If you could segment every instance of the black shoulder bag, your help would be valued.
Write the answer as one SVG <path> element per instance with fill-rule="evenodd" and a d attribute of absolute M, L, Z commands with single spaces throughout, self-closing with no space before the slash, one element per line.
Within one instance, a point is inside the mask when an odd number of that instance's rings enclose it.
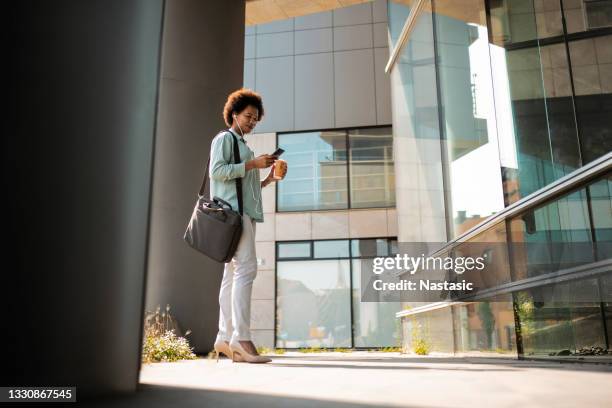
<path fill-rule="evenodd" d="M 210 154 L 209 156 L 205 173 L 196 204 L 184 236 L 185 241 L 193 248 L 219 262 L 230 262 L 235 252 L 242 233 L 242 218 L 243 210 L 242 187 L 242 178 L 235 178 L 239 212 L 234 211 L 231 205 L 220 198 L 215 197 L 211 200 L 204 197 L 210 162 Z M 238 144 L 236 136 L 231 132 L 233 140 L 234 163 L 241 163 Z"/>

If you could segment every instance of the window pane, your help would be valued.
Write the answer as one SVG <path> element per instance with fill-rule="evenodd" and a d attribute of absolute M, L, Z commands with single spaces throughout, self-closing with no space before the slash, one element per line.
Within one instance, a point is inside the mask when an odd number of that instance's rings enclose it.
<path fill-rule="evenodd" d="M 509 222 L 513 246 L 514 279 L 518 280 L 588 263 L 593 261 L 591 235 L 586 195 L 586 191 L 582 189 L 512 219 Z"/>
<path fill-rule="evenodd" d="M 501 351 L 516 353 L 516 335 L 512 299 L 511 295 L 501 295 L 490 300 L 470 303 L 463 305 L 453 306 L 453 325 L 456 351 L 463 353 L 490 351 L 500 352 Z"/>
<path fill-rule="evenodd" d="M 287 348 L 312 347 L 351 347 L 351 328 L 350 267 L 349 260 L 319 260 L 311 261 L 277 262 L 277 314 L 276 347 Z"/>
<path fill-rule="evenodd" d="M 579 3 L 585 7 L 585 18 L 587 25 L 587 29 L 591 29 L 607 27 L 612 27 L 612 0 L 593 0 L 591 1 L 586 1 Z"/>
<path fill-rule="evenodd" d="M 492 42 L 490 49 L 497 127 L 497 133 L 505 202 L 508 205 L 545 186 L 576 169 L 581 165 L 576 118 L 574 114 L 569 66 L 565 45 L 562 41 L 543 46 L 537 39 L 548 37 L 552 38 L 562 34 L 560 7 L 558 2 L 489 2 L 491 19 L 490 27 Z"/>
<path fill-rule="evenodd" d="M 436 13 L 435 28 L 439 58 L 439 86 L 442 106 L 441 115 L 444 133 L 443 153 L 446 157 L 451 201 L 453 236 L 457 236 L 486 217 L 504 208 L 496 119 L 493 100 L 494 96 L 487 23 L 483 0 L 467 0 L 460 6 L 453 0 L 434 1 L 437 10 L 453 10 L 452 14 Z M 427 170 L 441 179 L 442 175 L 437 176 L 438 168 L 432 165 Z"/>
<path fill-rule="evenodd" d="M 297 243 L 278 243 L 278 255 L 279 259 L 286 258 L 311 258 L 311 246 L 310 242 L 301 242 Z"/>
<path fill-rule="evenodd" d="M 612 257 L 612 174 L 609 174 L 607 177 L 595 182 L 588 187 L 590 193 L 591 207 L 595 236 L 598 260 L 603 260 Z"/>
<path fill-rule="evenodd" d="M 386 256 L 389 254 L 388 241 L 387 239 L 355 239 L 351 241 L 351 249 L 353 257 Z"/>
<path fill-rule="evenodd" d="M 361 302 L 361 267 L 372 269 L 371 260 L 352 260 L 353 283 L 352 300 L 353 304 L 354 330 L 354 335 L 355 347 L 395 347 L 401 345 L 400 319 L 395 318 L 395 314 L 403 309 L 401 302 Z"/>
<path fill-rule="evenodd" d="M 314 241 L 314 258 L 349 258 L 349 253 L 348 240 L 334 240 L 330 241 Z"/>
<path fill-rule="evenodd" d="M 576 112 L 582 145 L 583 160 L 585 164 L 612 151 L 612 123 L 610 119 L 612 112 L 612 35 L 593 38 L 569 42 L 569 46 L 575 95 Z"/>
<path fill-rule="evenodd" d="M 476 290 L 470 293 L 473 294 L 488 289 L 494 288 L 511 281 L 510 265 L 506 237 L 506 222 L 500 222 L 462 243 L 456 246 L 453 250 L 453 255 L 456 256 L 477 258 L 480 257 L 486 257 L 483 269 L 475 268 L 466 271 L 461 274 L 451 274 L 451 277 L 458 282 L 464 279 L 469 282 L 473 283 Z M 458 295 L 463 294 L 459 291 L 452 293 Z"/>
<path fill-rule="evenodd" d="M 521 328 L 524 356 L 566 356 L 583 348 L 598 347 L 606 349 L 600 303 L 591 300 L 597 299 L 599 289 L 596 278 L 568 283 L 562 283 L 523 291 L 516 294 L 516 309 Z M 543 292 L 547 293 L 546 298 L 551 300 L 542 301 Z"/>
<path fill-rule="evenodd" d="M 395 183 L 393 157 L 393 141 L 391 127 L 381 128 L 354 130 L 349 131 L 349 154 L 350 172 L 351 208 L 384 207 L 394 206 L 395 202 Z"/>
<path fill-rule="evenodd" d="M 600 278 L 600 290 L 602 297 L 602 308 L 604 313 L 606 317 L 606 322 L 608 345 L 608 351 L 612 346 L 612 273 L 608 273 Z"/>
<path fill-rule="evenodd" d="M 567 32 L 570 33 L 582 32 L 595 29 L 608 27 L 612 26 L 612 1 L 608 0 L 586 0 L 582 1 L 563 1 L 564 16 L 566 21 Z"/>
<path fill-rule="evenodd" d="M 397 239 L 394 239 L 390 241 L 390 255 L 396 255 L 398 252 L 398 243 Z"/>
<path fill-rule="evenodd" d="M 305 133 L 279 134 L 278 139 L 278 145 L 286 151 L 282 157 L 288 164 L 288 171 L 284 180 L 278 184 L 278 211 L 290 211 L 348 208 L 347 183 L 346 142 L 345 132 L 309 132 Z"/>

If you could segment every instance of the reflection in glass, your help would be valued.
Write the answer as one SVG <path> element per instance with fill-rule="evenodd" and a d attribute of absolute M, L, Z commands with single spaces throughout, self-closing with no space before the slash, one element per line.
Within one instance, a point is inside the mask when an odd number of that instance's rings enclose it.
<path fill-rule="evenodd" d="M 437 40 L 439 85 L 441 100 L 446 152 L 451 192 L 449 202 L 453 216 L 453 236 L 457 236 L 504 207 L 501 176 L 501 168 L 497 138 L 497 126 L 494 107 L 487 24 L 483 0 L 473 0 L 460 3 L 450 0 L 435 1 L 435 27 Z"/>
<path fill-rule="evenodd" d="M 489 351 L 500 353 L 507 353 L 511 356 L 516 356 L 516 341 L 514 316 L 511 295 L 502 295 L 490 300 L 469 303 L 453 307 L 453 328 L 455 335 L 455 351 L 461 353 Z"/>
<path fill-rule="evenodd" d="M 541 39 L 563 35 L 563 27 L 561 13 L 561 6 L 560 1 L 533 0 L 533 6 L 535 13 L 535 17 L 537 28 L 537 38 Z M 525 10 L 531 7 L 530 1 L 522 2 L 521 3 L 525 4 Z M 529 10 L 526 14 L 531 17 Z"/>
<path fill-rule="evenodd" d="M 342 209 L 350 207 L 356 208 L 391 207 L 395 205 L 395 186 L 392 131 L 390 127 L 376 127 L 376 128 L 283 134 L 278 135 L 278 145 L 286 151 L 283 156 L 291 169 L 283 182 L 278 184 L 277 211 L 296 211 Z M 349 201 L 348 192 L 349 184 L 351 189 Z"/>
<path fill-rule="evenodd" d="M 346 137 L 345 132 L 309 132 L 307 133 L 283 134 L 278 135 L 278 146 L 286 150 L 282 158 L 288 162 L 289 171 L 284 181 L 278 184 L 278 198 L 277 207 L 279 211 L 315 210 L 348 208 L 346 148 Z"/>
<path fill-rule="evenodd" d="M 495 288 L 511 281 L 508 252 L 506 241 L 506 231 L 505 222 L 501 222 L 465 242 L 458 245 L 453 251 L 454 257 L 470 257 L 474 259 L 483 258 L 484 268 L 482 269 L 475 268 L 468 270 L 460 274 L 452 274 L 454 280 L 459 281 L 463 279 L 473 283 L 475 288 L 477 288 L 477 292 L 470 292 L 470 296 L 480 291 Z M 454 296 L 460 296 L 463 294 L 458 292 Z"/>
<path fill-rule="evenodd" d="M 387 1 L 388 5 L 388 25 L 389 37 L 391 41 L 390 48 L 391 49 L 395 48 L 399 36 L 409 15 L 410 11 L 416 0 L 403 0 L 399 1 L 395 0 Z"/>
<path fill-rule="evenodd" d="M 578 168 L 581 164 L 576 122 L 572 98 L 572 90 L 566 48 L 563 42 L 542 45 L 537 39 L 559 36 L 562 32 L 559 4 L 554 2 L 534 2 L 535 6 L 530 2 L 510 2 L 507 8 L 504 3 L 490 3 L 492 39 L 491 52 L 494 83 L 508 83 L 508 93 L 495 91 L 496 110 L 500 132 L 500 153 L 506 206 Z M 508 111 L 512 112 L 512 119 L 506 117 Z"/>
<path fill-rule="evenodd" d="M 612 258 L 612 175 L 609 174 L 605 177 L 595 182 L 588 186 L 590 197 L 590 208 L 592 212 L 593 223 L 597 252 L 597 260 L 603 260 Z"/>
<path fill-rule="evenodd" d="M 353 324 L 355 347 L 396 347 L 400 345 L 400 320 L 395 318 L 395 314 L 401 310 L 401 303 L 397 302 L 361 302 L 361 267 L 366 265 L 363 260 L 352 260 L 353 287 L 352 294 L 354 326 Z"/>
<path fill-rule="evenodd" d="M 353 257 L 365 257 L 388 256 L 388 240 L 383 238 L 384 239 L 355 239 L 351 240 L 351 251 Z"/>
<path fill-rule="evenodd" d="M 414 351 L 416 347 L 424 347 L 434 352 L 451 353 L 455 352 L 455 341 L 453 331 L 453 316 L 451 307 L 445 307 L 431 311 L 403 317 L 403 333 L 402 340 L 404 349 Z"/>
<path fill-rule="evenodd" d="M 391 72 L 392 117 L 393 121 L 395 177 L 396 181 L 396 208 L 399 219 L 407 215 L 418 218 L 422 213 L 426 213 L 427 217 L 421 217 L 416 225 L 400 226 L 404 234 L 411 234 L 418 240 L 426 234 L 428 240 L 440 242 L 446 240 L 446 236 L 443 175 L 440 142 L 440 126 L 435 61 L 433 26 L 431 7 L 431 1 L 426 0 L 421 11 L 416 18 L 413 29 L 405 44 L 399 52 L 399 56 Z M 391 11 L 406 8 L 403 3 L 389 8 Z M 428 231 L 421 235 L 420 229 Z M 416 231 L 410 233 L 410 228 Z"/>
<path fill-rule="evenodd" d="M 575 102 L 582 149 L 583 163 L 587 163 L 612 151 L 612 95 L 612 35 L 601 36 L 569 42 L 569 47 L 575 93 Z"/>
<path fill-rule="evenodd" d="M 607 332 L 607 338 L 608 342 L 607 346 L 608 350 L 612 350 L 612 273 L 609 273 L 600 278 L 600 289 L 602 296 L 602 309 L 605 315 L 605 319 Z"/>
<path fill-rule="evenodd" d="M 311 258 L 311 246 L 310 242 L 297 242 L 293 243 L 278 243 L 278 255 L 279 259 L 286 258 Z"/>
<path fill-rule="evenodd" d="M 600 303 L 592 300 L 599 298 L 599 291 L 596 278 L 585 280 L 540 287 L 516 293 L 515 298 L 523 345 L 524 356 L 568 356 L 578 351 L 582 348 L 599 347 L 606 348 Z M 542 301 L 542 292 L 546 292 L 546 301 Z"/>
<path fill-rule="evenodd" d="M 297 261 L 277 262 L 277 288 L 276 311 L 277 315 L 276 346 L 283 348 L 316 347 L 351 347 L 351 316 L 350 267 L 349 260 L 318 260 L 316 261 Z"/>
<path fill-rule="evenodd" d="M 324 241 L 314 241 L 314 258 L 349 258 L 349 240 L 326 240 Z"/>
<path fill-rule="evenodd" d="M 519 280 L 584 264 L 594 261 L 592 250 L 591 234 L 586 196 L 586 191 L 582 189 L 562 197 L 552 202 L 516 217 L 509 221 L 513 247 L 514 280 Z M 521 247 L 520 243 L 527 244 Z"/>
<path fill-rule="evenodd" d="M 393 154 L 393 142 L 391 128 L 373 128 L 369 129 L 349 130 L 349 151 L 351 208 L 388 207 L 395 205 L 395 184 Z"/>
<path fill-rule="evenodd" d="M 612 1 L 608 0 L 596 0 L 572 1 L 564 0 L 563 5 L 564 15 L 568 33 L 574 33 L 612 26 Z"/>

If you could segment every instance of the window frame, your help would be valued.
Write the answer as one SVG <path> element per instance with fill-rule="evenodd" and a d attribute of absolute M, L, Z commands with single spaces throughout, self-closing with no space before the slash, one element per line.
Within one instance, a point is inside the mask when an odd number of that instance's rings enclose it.
<path fill-rule="evenodd" d="M 371 259 L 384 255 L 368 256 L 354 256 L 352 251 L 353 241 L 360 240 L 387 240 L 387 256 L 391 256 L 392 250 L 392 242 L 398 240 L 397 236 L 378 236 L 374 237 L 350 238 L 315 239 L 307 240 L 289 240 L 275 241 L 274 278 L 274 326 L 273 335 L 274 349 L 277 345 L 278 313 L 277 314 L 278 304 L 278 262 L 318 261 L 348 260 L 349 270 L 349 291 L 351 344 L 350 349 L 363 350 L 371 349 L 377 347 L 355 347 L 355 332 L 354 328 L 355 322 L 355 317 L 352 293 L 354 287 L 353 282 L 353 261 L 361 259 Z M 324 258 L 315 258 L 314 253 L 314 242 L 324 242 L 325 241 L 348 241 L 349 257 Z M 310 241 L 311 249 L 311 256 L 308 258 L 287 258 L 279 259 L 278 254 L 280 245 L 290 243 L 305 243 Z M 296 348 L 285 348 L 289 350 L 293 350 Z"/>
<path fill-rule="evenodd" d="M 376 209 L 387 209 L 396 207 L 395 201 L 391 206 L 352 207 L 351 196 L 351 180 L 349 146 L 349 132 L 355 130 L 363 130 L 381 128 L 389 128 L 391 136 L 393 137 L 393 127 L 391 123 L 386 125 L 358 126 L 352 127 L 333 128 L 321 129 L 303 129 L 296 131 L 275 132 L 275 148 L 279 147 L 279 135 L 320 132 L 344 132 L 346 153 L 346 168 L 347 204 L 347 208 L 323 209 L 311 209 L 289 210 L 279 210 L 279 189 L 276 185 L 275 194 L 275 198 L 274 209 L 275 213 L 299 213 L 310 212 L 333 211 L 361 210 Z M 393 152 L 393 162 L 395 154 Z"/>

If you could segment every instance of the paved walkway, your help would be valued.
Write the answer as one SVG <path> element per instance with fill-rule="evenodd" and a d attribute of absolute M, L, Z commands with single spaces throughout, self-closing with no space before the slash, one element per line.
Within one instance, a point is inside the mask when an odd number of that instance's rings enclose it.
<path fill-rule="evenodd" d="M 131 406 L 214 407 L 364 407 L 398 406 L 407 407 L 510 407 L 514 408 L 537 407 L 612 407 L 612 365 L 520 361 L 509 359 L 477 358 L 418 357 L 379 352 L 325 353 L 308 354 L 289 352 L 283 355 L 273 356 L 273 362 L 261 365 L 232 362 L 224 358 L 219 361 L 204 359 L 174 363 L 145 364 L 141 373 L 141 391 L 131 397 L 103 401 L 103 406 Z"/>

